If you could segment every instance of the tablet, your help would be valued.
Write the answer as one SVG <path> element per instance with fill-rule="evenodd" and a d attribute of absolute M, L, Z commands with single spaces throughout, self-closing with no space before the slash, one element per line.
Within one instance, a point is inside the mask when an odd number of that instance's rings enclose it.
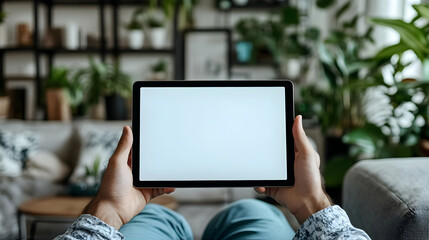
<path fill-rule="evenodd" d="M 289 186 L 294 184 L 294 143 L 292 135 L 294 116 L 293 84 L 288 81 L 142 81 L 133 84 L 133 115 L 132 120 L 133 132 L 132 169 L 134 186 L 144 188 L 167 187 L 244 187 L 267 186 Z"/>

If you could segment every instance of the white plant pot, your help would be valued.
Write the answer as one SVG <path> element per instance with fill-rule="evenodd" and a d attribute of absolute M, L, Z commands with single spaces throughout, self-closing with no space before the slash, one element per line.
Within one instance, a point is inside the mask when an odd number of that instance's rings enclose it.
<path fill-rule="evenodd" d="M 152 47 L 156 49 L 160 49 L 165 47 L 166 43 L 166 29 L 164 28 L 152 28 L 151 31 L 151 39 Z"/>
<path fill-rule="evenodd" d="M 6 47 L 7 45 L 7 29 L 6 24 L 2 23 L 4 24 L 0 24 L 0 47 Z"/>
<path fill-rule="evenodd" d="M 235 5 L 240 6 L 242 6 L 247 5 L 248 1 L 249 0 L 235 0 L 233 1 Z"/>
<path fill-rule="evenodd" d="M 143 47 L 144 41 L 144 34 L 142 30 L 133 30 L 129 32 L 129 47 L 132 49 L 140 49 Z"/>

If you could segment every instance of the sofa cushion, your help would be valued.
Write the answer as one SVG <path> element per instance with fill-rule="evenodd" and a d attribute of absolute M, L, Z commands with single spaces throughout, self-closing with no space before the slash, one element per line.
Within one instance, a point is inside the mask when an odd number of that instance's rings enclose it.
<path fill-rule="evenodd" d="M 10 121 L 0 121 L 0 130 L 6 130 L 14 132 L 18 132 L 27 131 L 33 132 L 37 137 L 37 143 L 39 148 L 46 150 L 53 153 L 66 163 L 70 165 L 74 158 L 73 151 L 75 151 L 73 140 L 73 127 L 71 123 L 57 122 L 35 122 L 25 121 L 14 120 Z"/>
<path fill-rule="evenodd" d="M 60 182 L 64 180 L 68 175 L 70 170 L 68 165 L 63 162 L 54 154 L 48 151 L 39 149 L 37 150 L 30 151 L 24 172 L 23 171 L 23 176 L 30 178 L 43 180 L 51 182 Z"/>
<path fill-rule="evenodd" d="M 20 176 L 27 160 L 28 155 L 29 151 L 36 147 L 36 139 L 35 134 L 27 131 L 21 132 L 13 132 L 4 130 L 0 130 L 0 174 L 6 176 Z"/>
<path fill-rule="evenodd" d="M 346 175 L 343 186 L 343 206 L 348 214 L 353 225 L 366 231 L 372 239 L 429 239 L 429 158 L 407 158 L 405 159 L 386 159 L 361 161 L 351 168 Z"/>

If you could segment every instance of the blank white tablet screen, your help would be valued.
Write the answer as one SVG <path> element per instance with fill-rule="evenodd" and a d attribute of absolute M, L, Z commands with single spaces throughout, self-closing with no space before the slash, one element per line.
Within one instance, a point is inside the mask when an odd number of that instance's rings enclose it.
<path fill-rule="evenodd" d="M 208 180 L 287 180 L 286 149 L 286 142 L 285 89 L 281 87 L 142 87 L 140 93 L 140 181 L 185 181 Z"/>

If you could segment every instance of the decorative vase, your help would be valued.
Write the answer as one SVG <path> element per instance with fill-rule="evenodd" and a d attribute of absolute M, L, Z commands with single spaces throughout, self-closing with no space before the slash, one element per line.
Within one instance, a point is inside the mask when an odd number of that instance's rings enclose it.
<path fill-rule="evenodd" d="M 106 110 L 106 114 L 107 120 L 124 120 L 128 119 L 128 112 L 127 108 L 126 101 L 123 97 L 116 93 L 105 97 Z"/>
<path fill-rule="evenodd" d="M 166 37 L 166 29 L 161 27 L 159 28 L 152 28 L 151 31 L 151 39 L 152 47 L 156 49 L 160 49 L 165 47 Z"/>
<path fill-rule="evenodd" d="M 10 100 L 8 96 L 2 96 L 4 97 L 0 97 L 0 119 L 7 119 L 9 114 Z"/>
<path fill-rule="evenodd" d="M 251 60 L 253 48 L 253 44 L 250 42 L 245 41 L 241 41 L 241 42 L 236 43 L 236 48 L 237 58 L 238 62 L 242 62 L 243 63 L 248 62 Z"/>
<path fill-rule="evenodd" d="M 67 94 L 66 93 L 64 88 L 54 88 L 50 89 L 47 89 L 46 94 L 47 110 L 48 120 L 59 121 L 70 121 L 71 119 L 71 110 Z"/>
<path fill-rule="evenodd" d="M 129 33 L 129 47 L 132 49 L 140 49 L 143 47 L 144 41 L 144 34 L 142 30 L 131 30 Z"/>
<path fill-rule="evenodd" d="M 78 49 L 79 47 L 79 26 L 75 23 L 68 23 L 65 30 L 66 34 L 66 44 L 65 44 L 68 49 Z"/>
<path fill-rule="evenodd" d="M 0 48 L 2 47 L 6 47 L 7 45 L 7 28 L 5 23 L 1 24 L 0 25 Z"/>
<path fill-rule="evenodd" d="M 33 44 L 32 39 L 32 33 L 30 27 L 30 25 L 26 23 L 21 23 L 17 25 L 17 45 L 23 47 L 28 47 L 32 45 Z"/>

